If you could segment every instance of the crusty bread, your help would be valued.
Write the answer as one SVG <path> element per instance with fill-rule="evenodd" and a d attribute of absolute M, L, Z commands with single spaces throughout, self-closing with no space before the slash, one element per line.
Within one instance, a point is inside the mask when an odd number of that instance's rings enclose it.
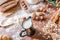
<path fill-rule="evenodd" d="M 8 1 L 2 5 L 0 7 L 0 12 L 2 12 L 4 16 L 8 16 L 12 14 L 18 10 L 20 10 L 20 5 L 19 0 L 11 0 L 9 1 Z"/>

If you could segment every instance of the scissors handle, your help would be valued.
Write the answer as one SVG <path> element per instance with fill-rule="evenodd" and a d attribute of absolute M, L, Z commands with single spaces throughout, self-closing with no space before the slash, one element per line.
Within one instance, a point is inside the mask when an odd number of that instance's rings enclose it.
<path fill-rule="evenodd" d="M 34 30 L 31 26 L 31 28 L 21 31 L 20 36 L 21 37 L 29 36 L 30 37 L 34 35 L 35 33 L 35 28 Z M 25 32 L 25 34 L 23 36 L 22 34 Z"/>
<path fill-rule="evenodd" d="M 26 30 L 22 30 L 20 33 L 20 37 L 24 37 L 28 35 Z"/>

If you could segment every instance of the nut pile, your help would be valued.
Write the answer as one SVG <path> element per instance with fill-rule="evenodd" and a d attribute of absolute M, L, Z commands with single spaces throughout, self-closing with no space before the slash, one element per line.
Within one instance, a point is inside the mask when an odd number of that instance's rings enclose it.
<path fill-rule="evenodd" d="M 45 13 L 41 12 L 36 12 L 38 13 L 32 13 L 32 19 L 35 20 L 44 20 L 48 18 L 48 17 Z"/>
<path fill-rule="evenodd" d="M 39 12 L 45 12 L 46 11 L 44 7 L 40 7 L 40 8 L 36 10 Z"/>
<path fill-rule="evenodd" d="M 46 34 L 41 32 L 37 32 L 32 38 L 34 40 L 53 40 L 50 34 Z"/>
<path fill-rule="evenodd" d="M 26 11 L 28 8 L 24 0 L 22 0 L 21 3 L 22 6 Z"/>

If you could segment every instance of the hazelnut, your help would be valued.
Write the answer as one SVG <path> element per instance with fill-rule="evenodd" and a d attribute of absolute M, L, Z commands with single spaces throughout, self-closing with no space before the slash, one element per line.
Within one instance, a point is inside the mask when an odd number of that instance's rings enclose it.
<path fill-rule="evenodd" d="M 2 40 L 2 35 L 0 35 L 0 40 Z"/>
<path fill-rule="evenodd" d="M 33 38 L 33 40 L 38 40 L 40 39 Z"/>
<path fill-rule="evenodd" d="M 49 35 L 48 38 L 51 38 Z"/>
<path fill-rule="evenodd" d="M 36 15 L 35 13 L 32 13 L 32 19 L 35 19 Z"/>
<path fill-rule="evenodd" d="M 27 6 L 27 5 L 25 5 L 23 6 L 26 11 L 28 9 Z"/>
<path fill-rule="evenodd" d="M 49 8 L 49 4 L 47 4 L 46 7 Z"/>
<path fill-rule="evenodd" d="M 42 7 L 40 7 L 40 11 L 42 12 L 44 8 Z"/>
<path fill-rule="evenodd" d="M 24 0 L 22 0 L 22 5 L 26 11 L 28 9 L 26 4 L 25 4 Z"/>
<path fill-rule="evenodd" d="M 46 9 L 44 9 L 43 12 L 46 12 Z"/>
<path fill-rule="evenodd" d="M 46 19 L 49 17 L 46 15 L 43 16 L 45 20 Z"/>
<path fill-rule="evenodd" d="M 26 5 L 22 6 L 25 8 L 28 6 Z"/>
<path fill-rule="evenodd" d="M 42 20 L 45 18 L 42 16 L 38 17 Z"/>
<path fill-rule="evenodd" d="M 39 20 L 39 17 L 34 18 L 37 20 Z"/>
<path fill-rule="evenodd" d="M 22 6 L 26 5 L 24 4 L 26 3 L 22 3 Z"/>
<path fill-rule="evenodd" d="M 48 3 L 46 6 L 48 8 L 52 5 Z"/>

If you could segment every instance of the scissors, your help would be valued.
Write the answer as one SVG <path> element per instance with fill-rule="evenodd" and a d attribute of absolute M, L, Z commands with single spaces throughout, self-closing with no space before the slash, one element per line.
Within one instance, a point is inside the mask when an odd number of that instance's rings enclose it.
<path fill-rule="evenodd" d="M 22 27 L 25 29 L 20 32 L 20 37 L 31 36 L 33 36 L 35 33 L 35 28 L 34 30 L 32 23 L 32 19 L 30 15 L 24 22 L 23 20 Z M 26 24 L 27 24 L 27 25 L 26 26 Z"/>

